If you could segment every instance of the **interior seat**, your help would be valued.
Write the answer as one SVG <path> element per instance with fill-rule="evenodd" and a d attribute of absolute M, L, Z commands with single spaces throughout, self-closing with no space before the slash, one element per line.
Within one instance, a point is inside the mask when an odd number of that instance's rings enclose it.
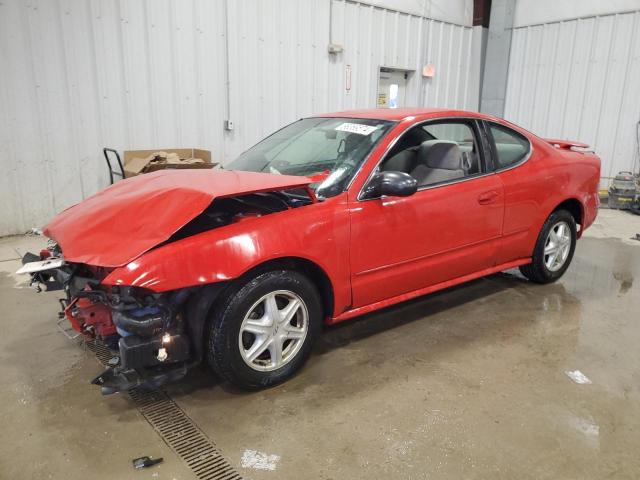
<path fill-rule="evenodd" d="M 417 162 L 417 147 L 402 150 L 401 151 L 384 162 L 381 169 L 383 171 L 394 171 L 408 173 L 415 169 Z"/>
<path fill-rule="evenodd" d="M 465 177 L 462 152 L 456 142 L 439 140 L 429 140 L 422 143 L 419 148 L 417 154 L 417 165 L 410 173 L 417 181 L 419 187 L 424 185 L 433 184 Z"/>
<path fill-rule="evenodd" d="M 424 141 L 429 140 L 430 136 L 425 130 L 419 127 L 414 127 L 401 137 L 399 141 L 393 150 L 394 154 L 381 165 L 381 171 L 397 171 L 409 174 L 417 166 L 417 151 L 419 147 Z"/>

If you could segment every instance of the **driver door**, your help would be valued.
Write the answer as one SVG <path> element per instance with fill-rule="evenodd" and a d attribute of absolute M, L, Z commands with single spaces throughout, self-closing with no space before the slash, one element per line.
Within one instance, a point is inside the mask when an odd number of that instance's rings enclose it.
<path fill-rule="evenodd" d="M 419 178 L 419 190 L 409 197 L 386 197 L 354 200 L 350 202 L 351 230 L 350 258 L 352 277 L 353 307 L 356 308 L 459 278 L 494 266 L 502 227 L 504 208 L 504 198 L 501 180 L 495 175 L 487 172 L 475 122 L 468 120 L 453 120 L 419 125 L 404 133 L 402 137 L 414 139 L 408 144 L 401 138 L 378 166 L 378 171 L 384 171 L 387 163 L 397 169 L 401 164 L 405 172 Z M 455 151 L 461 153 L 461 168 L 442 173 L 436 160 L 427 153 L 410 161 L 412 150 L 417 151 L 424 142 L 440 143 L 440 141 L 457 144 Z M 418 132 L 413 129 L 422 129 L 428 133 Z M 470 165 L 469 157 L 475 166 Z"/>

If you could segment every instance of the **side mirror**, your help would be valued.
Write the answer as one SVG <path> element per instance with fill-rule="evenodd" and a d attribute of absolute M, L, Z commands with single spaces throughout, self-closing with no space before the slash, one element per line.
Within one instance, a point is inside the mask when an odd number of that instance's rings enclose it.
<path fill-rule="evenodd" d="M 378 198 L 382 196 L 401 197 L 405 197 L 413 195 L 417 190 L 417 182 L 413 177 L 406 173 L 397 171 L 387 171 L 385 172 L 380 172 L 374 175 L 366 186 L 363 192 L 363 198 L 367 199 Z"/>

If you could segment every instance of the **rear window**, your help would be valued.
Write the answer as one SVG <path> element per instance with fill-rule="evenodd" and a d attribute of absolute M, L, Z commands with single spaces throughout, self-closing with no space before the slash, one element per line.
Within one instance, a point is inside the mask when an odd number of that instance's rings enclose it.
<path fill-rule="evenodd" d="M 489 130 L 493 139 L 495 147 L 495 159 L 497 163 L 496 168 L 500 169 L 514 165 L 523 160 L 529 154 L 530 148 L 530 144 L 527 138 L 515 131 L 501 125 L 489 123 Z"/>

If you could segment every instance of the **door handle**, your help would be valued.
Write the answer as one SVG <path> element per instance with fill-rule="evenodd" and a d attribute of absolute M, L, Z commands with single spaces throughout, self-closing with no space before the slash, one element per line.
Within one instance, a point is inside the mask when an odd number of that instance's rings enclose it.
<path fill-rule="evenodd" d="M 496 191 L 489 191 L 479 195 L 478 199 L 478 203 L 482 205 L 493 203 L 495 200 L 499 195 L 500 194 Z"/>

